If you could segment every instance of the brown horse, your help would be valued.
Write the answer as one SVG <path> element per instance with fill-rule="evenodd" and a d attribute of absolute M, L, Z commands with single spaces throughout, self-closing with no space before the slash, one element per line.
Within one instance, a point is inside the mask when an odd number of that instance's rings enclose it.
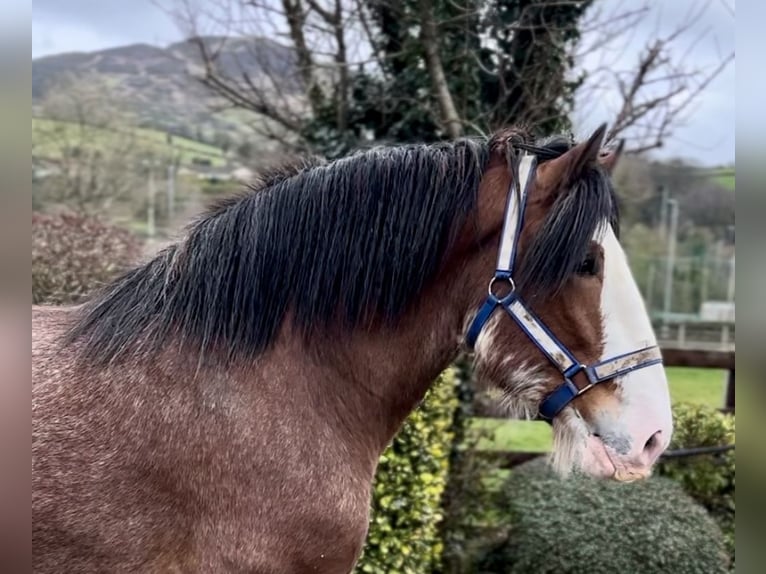
<path fill-rule="evenodd" d="M 36 572 L 156 572 L 349 573 L 358 557 L 367 531 L 371 485 L 379 456 L 437 375 L 456 357 L 493 273 L 517 143 L 531 142 L 521 130 L 503 130 L 490 139 L 372 149 L 328 164 L 312 161 L 274 172 L 242 196 L 219 203 L 191 225 L 185 238 L 121 277 L 80 307 L 33 309 L 33 543 Z M 601 153 L 603 129 L 578 146 L 561 137 L 547 140 L 531 186 L 519 246 L 518 290 L 546 325 L 583 363 L 655 343 L 638 290 L 616 238 L 616 202 L 607 174 L 616 154 Z M 617 377 L 576 398 L 553 421 L 558 467 L 626 480 L 646 475 L 669 440 L 671 431 L 667 385 L 661 365 Z M 479 377 L 501 390 L 510 409 L 534 416 L 542 399 L 561 382 L 561 375 L 507 315 L 495 314 L 477 339 L 475 357 Z"/>

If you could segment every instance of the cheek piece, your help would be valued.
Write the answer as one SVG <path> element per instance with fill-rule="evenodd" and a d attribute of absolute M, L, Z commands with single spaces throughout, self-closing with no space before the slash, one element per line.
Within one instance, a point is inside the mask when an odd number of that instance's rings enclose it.
<path fill-rule="evenodd" d="M 543 399 L 538 409 L 540 417 L 549 422 L 573 400 L 598 384 L 624 375 L 635 370 L 662 363 L 662 357 L 658 345 L 646 347 L 607 359 L 598 363 L 587 365 L 580 363 L 569 350 L 526 305 L 518 295 L 512 275 L 516 256 L 519 235 L 523 226 L 524 213 L 528 190 L 535 177 L 536 155 L 525 153 L 519 157 L 516 171 L 521 190 L 514 180 L 511 184 L 505 209 L 504 222 L 495 274 L 488 285 L 488 296 L 476 315 L 466 334 L 466 345 L 472 350 L 479 335 L 489 319 L 496 310 L 503 309 L 515 322 L 527 336 L 560 372 L 563 378 L 563 383 Z M 511 289 L 505 296 L 496 295 L 496 286 L 505 284 Z M 585 376 L 578 385 L 574 381 L 574 376 L 582 372 Z"/>

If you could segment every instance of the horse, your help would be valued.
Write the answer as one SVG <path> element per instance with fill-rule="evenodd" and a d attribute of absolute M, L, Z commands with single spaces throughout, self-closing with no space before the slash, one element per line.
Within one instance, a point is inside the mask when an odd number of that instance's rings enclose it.
<path fill-rule="evenodd" d="M 609 177 L 620 152 L 604 144 L 605 125 L 581 143 L 560 135 L 537 140 L 522 128 L 505 128 L 486 138 L 369 148 L 329 163 L 316 157 L 287 162 L 235 196 L 215 203 L 192 223 L 178 241 L 119 277 L 77 307 L 33 307 L 33 553 L 36 572 L 156 572 L 349 573 L 360 555 L 368 527 L 371 486 L 379 456 L 437 376 L 470 346 L 481 385 L 499 390 L 510 414 L 536 417 L 547 404 L 554 435 L 554 465 L 564 476 L 571 471 L 624 481 L 646 477 L 669 442 L 672 429 L 667 383 L 661 363 L 641 355 L 657 345 L 648 316 L 620 244 L 617 200 Z M 560 363 L 576 359 L 578 369 Z"/>

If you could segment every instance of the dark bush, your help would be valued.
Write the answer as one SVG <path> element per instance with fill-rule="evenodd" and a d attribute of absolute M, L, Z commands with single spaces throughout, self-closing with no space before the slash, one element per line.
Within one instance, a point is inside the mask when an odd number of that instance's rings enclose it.
<path fill-rule="evenodd" d="M 69 213 L 54 215 L 32 213 L 32 295 L 34 304 L 66 304 L 78 302 L 96 288 L 113 277 L 115 273 L 133 263 L 140 255 L 141 245 L 138 239 L 128 231 L 105 224 L 92 217 Z"/>
<path fill-rule="evenodd" d="M 543 461 L 537 460 L 515 469 L 506 486 L 507 512 L 512 526 L 508 539 L 485 556 L 479 568 L 479 572 L 510 574 L 714 574 L 728 572 L 728 560 L 721 531 L 703 507 L 686 494 L 678 483 L 666 478 L 658 477 L 630 484 L 602 481 L 581 477 L 571 477 L 563 481 L 552 474 Z"/>
<path fill-rule="evenodd" d="M 669 477 L 679 482 L 686 492 L 706 508 L 718 523 L 726 537 L 727 548 L 733 560 L 734 554 L 735 481 L 735 456 L 734 449 L 720 455 L 710 455 L 668 459 L 658 466 L 659 474 Z M 680 449 L 735 444 L 735 415 L 724 414 L 711 407 L 681 403 L 674 406 L 673 410 L 675 427 L 670 449 Z"/>
<path fill-rule="evenodd" d="M 443 549 L 439 528 L 442 517 L 440 502 L 447 481 L 450 449 L 453 436 L 451 429 L 452 417 L 457 404 L 454 372 L 448 369 L 435 383 L 418 409 L 411 414 L 391 444 L 381 456 L 374 483 L 370 527 L 363 554 L 356 568 L 356 572 L 387 574 L 398 572 L 402 573 L 423 574 L 440 571 L 441 556 Z"/>

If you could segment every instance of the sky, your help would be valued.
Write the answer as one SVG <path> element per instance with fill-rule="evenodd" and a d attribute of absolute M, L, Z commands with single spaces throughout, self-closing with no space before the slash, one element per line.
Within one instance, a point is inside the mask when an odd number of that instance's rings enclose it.
<path fill-rule="evenodd" d="M 163 46 L 183 38 L 171 18 L 152 0 L 35 0 L 32 6 L 32 57 L 75 51 L 91 51 L 135 43 L 145 43 Z M 731 63 L 715 81 L 710 84 L 687 115 L 684 125 L 675 130 L 673 138 L 655 155 L 659 157 L 682 157 L 703 165 L 716 165 L 733 163 L 735 159 L 735 63 Z M 735 37 L 734 0 L 710 0 L 708 7 L 688 36 L 689 41 L 678 45 L 677 49 L 685 67 L 709 69 L 724 55 L 734 51 Z M 647 37 L 654 33 L 668 32 L 686 17 L 691 7 L 702 5 L 702 0 L 648 0 L 653 12 L 638 26 L 620 37 L 617 42 L 625 48 L 618 51 L 601 50 L 585 55 L 579 63 L 588 70 L 606 60 L 613 69 L 629 68 L 637 59 Z M 585 136 L 602 122 L 614 117 L 617 101 L 608 94 L 593 101 L 580 101 L 574 119 L 576 136 Z M 608 12 L 613 9 L 638 4 L 624 0 L 595 0 Z"/>

